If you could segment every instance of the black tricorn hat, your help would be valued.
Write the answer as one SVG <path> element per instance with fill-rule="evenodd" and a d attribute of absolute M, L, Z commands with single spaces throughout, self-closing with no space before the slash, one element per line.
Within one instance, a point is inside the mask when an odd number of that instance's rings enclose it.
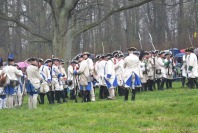
<path fill-rule="evenodd" d="M 118 54 L 118 58 L 123 58 L 125 56 L 122 54 Z"/>
<path fill-rule="evenodd" d="M 73 60 L 69 63 L 72 64 L 77 64 L 79 63 L 75 60 Z"/>
<path fill-rule="evenodd" d="M 52 62 L 52 60 L 50 59 L 46 59 L 44 63 L 46 64 L 50 62 Z"/>
<path fill-rule="evenodd" d="M 130 47 L 129 49 L 128 47 L 128 51 L 136 51 L 138 50 L 134 47 Z"/>
<path fill-rule="evenodd" d="M 112 54 L 112 56 L 116 57 L 115 56 L 116 54 L 117 56 L 118 52 L 119 51 L 114 51 Z"/>
<path fill-rule="evenodd" d="M 189 52 L 193 52 L 192 53 L 194 52 L 194 48 L 192 46 L 190 49 L 189 47 Z"/>
<path fill-rule="evenodd" d="M 107 58 L 112 58 L 113 55 L 110 53 L 108 53 L 104 56 Z"/>
<path fill-rule="evenodd" d="M 39 63 L 40 62 L 42 62 L 45 61 L 41 58 L 38 58 Z"/>
<path fill-rule="evenodd" d="M 83 55 L 87 55 L 89 56 L 92 55 L 88 52 L 83 52 Z"/>
<path fill-rule="evenodd" d="M 34 57 L 32 57 L 26 60 L 29 62 L 34 61 L 38 61 L 38 58 Z"/>
<path fill-rule="evenodd" d="M 56 61 L 61 61 L 57 58 L 53 58 L 52 60 L 53 62 Z"/>
<path fill-rule="evenodd" d="M 161 55 L 166 53 L 163 51 L 159 52 L 158 55 Z"/>
<path fill-rule="evenodd" d="M 160 52 L 158 50 L 154 50 L 153 49 L 152 54 L 158 54 Z"/>
<path fill-rule="evenodd" d="M 149 55 L 150 54 L 147 50 L 146 52 L 145 50 L 144 55 Z"/>

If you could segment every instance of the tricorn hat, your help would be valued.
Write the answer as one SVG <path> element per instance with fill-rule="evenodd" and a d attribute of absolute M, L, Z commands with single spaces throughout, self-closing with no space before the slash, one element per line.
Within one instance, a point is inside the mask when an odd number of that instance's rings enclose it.
<path fill-rule="evenodd" d="M 52 60 L 50 59 L 46 59 L 44 63 L 46 64 L 52 62 Z"/>
<path fill-rule="evenodd" d="M 69 63 L 72 64 L 77 64 L 79 63 L 75 60 L 73 60 Z"/>
<path fill-rule="evenodd" d="M 114 56 L 110 53 L 108 53 L 104 56 L 107 58 L 112 58 Z"/>
<path fill-rule="evenodd" d="M 53 58 L 52 60 L 53 62 L 56 61 L 61 61 L 57 58 Z"/>
<path fill-rule="evenodd" d="M 32 58 L 27 59 L 28 62 L 37 61 L 38 61 L 38 58 L 34 57 L 30 57 Z"/>
<path fill-rule="evenodd" d="M 128 47 L 128 51 L 136 51 L 138 50 L 134 47 L 130 47 L 129 49 Z"/>
<path fill-rule="evenodd" d="M 83 52 L 83 55 L 87 55 L 90 56 L 90 53 L 88 52 Z"/>

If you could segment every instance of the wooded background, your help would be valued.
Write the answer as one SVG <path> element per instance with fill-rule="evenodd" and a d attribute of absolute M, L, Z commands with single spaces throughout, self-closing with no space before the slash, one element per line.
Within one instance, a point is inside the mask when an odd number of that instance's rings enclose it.
<path fill-rule="evenodd" d="M 193 46 L 197 47 L 198 40 L 196 33 L 198 30 L 198 0 L 0 0 L 0 56 L 6 59 L 8 54 L 12 52 L 16 55 L 16 60 L 20 61 L 32 56 L 46 58 L 50 58 L 52 54 L 58 57 L 69 61 L 74 56 L 79 53 L 84 51 L 88 51 L 95 54 L 111 52 L 115 50 L 119 50 L 126 51 L 128 47 L 133 46 L 141 50 L 141 44 L 144 50 L 153 50 L 152 43 L 155 45 L 156 49 L 162 50 L 176 47 L 180 49 Z M 102 45 L 104 45 L 104 50 L 103 52 Z"/>

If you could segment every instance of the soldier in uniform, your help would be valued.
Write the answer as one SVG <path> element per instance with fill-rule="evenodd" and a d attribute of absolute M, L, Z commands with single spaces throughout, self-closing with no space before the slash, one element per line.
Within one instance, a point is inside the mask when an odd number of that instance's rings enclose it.
<path fill-rule="evenodd" d="M 0 84 L 1 82 L 0 87 L 0 109 L 6 108 L 6 95 L 4 90 L 4 86 L 6 82 L 6 74 L 2 72 L 3 66 L 3 60 L 4 59 L 0 58 Z"/>
<path fill-rule="evenodd" d="M 67 102 L 66 97 L 66 95 L 64 94 L 66 94 L 64 90 L 66 89 L 66 84 L 65 83 L 67 79 L 67 75 L 64 67 L 63 66 L 65 63 L 66 62 L 62 59 L 61 58 L 59 67 L 61 74 L 62 72 L 63 81 L 62 79 L 61 88 L 61 97 L 64 103 Z"/>
<path fill-rule="evenodd" d="M 124 100 L 127 101 L 128 99 L 129 91 L 131 87 L 132 89 L 132 95 L 131 100 L 133 100 L 134 102 L 136 93 L 137 86 L 141 85 L 141 83 L 138 79 L 140 78 L 138 77 L 140 74 L 140 69 L 139 62 L 140 64 L 139 58 L 135 55 L 132 53 L 137 50 L 136 48 L 132 47 L 131 46 L 128 50 L 129 55 L 124 59 L 124 79 L 125 87 L 124 85 L 125 89 L 125 96 Z"/>
<path fill-rule="evenodd" d="M 158 50 L 154 50 L 153 52 L 152 50 L 152 59 L 153 65 L 152 63 L 153 69 L 152 67 L 153 71 L 153 89 L 156 90 L 156 86 L 155 85 L 157 81 L 156 82 L 157 78 L 157 74 L 156 73 L 157 69 L 156 71 L 157 63 L 158 55 L 159 51 Z"/>
<path fill-rule="evenodd" d="M 189 80 L 189 88 L 191 88 L 191 90 L 194 86 L 194 83 L 198 89 L 198 84 L 196 79 L 197 73 L 197 56 L 192 52 L 194 52 L 194 48 L 190 48 L 186 51 L 188 56 L 186 61 L 187 65 L 187 72 Z"/>
<path fill-rule="evenodd" d="M 168 52 L 165 54 L 166 60 L 165 58 L 165 62 L 170 62 L 170 64 L 166 66 L 166 78 L 167 76 L 166 83 L 166 87 L 167 89 L 172 88 L 173 73 L 174 66 L 173 62 L 173 58 L 170 57 L 172 56 L 170 52 Z"/>
<path fill-rule="evenodd" d="M 89 68 L 89 76 L 86 78 L 88 78 L 88 82 L 90 82 L 91 86 L 90 95 L 91 93 L 91 101 L 93 101 L 94 103 L 95 99 L 95 94 L 93 86 L 93 77 L 94 65 L 93 60 L 89 58 L 90 54 L 89 52 L 84 52 L 83 55 L 84 60 L 88 61 L 87 62 L 87 64 Z"/>
<path fill-rule="evenodd" d="M 99 93 L 99 99 L 104 99 L 108 97 L 109 96 L 109 92 L 108 91 L 107 86 L 104 79 L 104 73 L 105 65 L 107 61 L 105 59 L 105 55 L 101 55 L 99 59 L 100 59 L 100 62 L 98 64 L 96 70 L 97 68 L 97 71 L 99 79 L 99 84 L 100 88 Z"/>
<path fill-rule="evenodd" d="M 49 93 L 47 95 L 49 103 L 50 104 L 54 104 L 54 102 L 55 96 L 54 98 L 55 94 L 54 91 L 52 87 L 52 59 L 46 59 L 44 63 L 47 67 L 50 72 L 50 75 L 48 75 L 50 80 L 48 81 L 49 89 Z"/>
<path fill-rule="evenodd" d="M 50 90 L 49 86 L 51 83 L 51 75 L 50 70 L 48 66 L 48 62 L 49 63 L 52 61 L 49 59 L 44 62 L 44 65 L 42 65 L 43 59 L 39 59 L 39 67 L 40 65 L 39 71 L 41 76 L 43 80 L 42 85 L 41 83 L 40 92 L 39 92 L 41 103 L 39 104 L 44 104 L 44 97 L 46 93 L 48 100 L 49 104 L 52 104 L 52 102 Z"/>
<path fill-rule="evenodd" d="M 80 57 L 79 55 L 79 59 L 80 63 L 79 68 L 78 70 L 74 70 L 74 75 L 79 75 L 79 80 L 80 88 L 82 96 L 82 102 L 90 102 L 91 100 L 90 95 L 90 91 L 92 88 L 91 82 L 88 81 L 88 77 L 90 76 L 90 69 L 88 65 L 87 60 L 85 60 L 85 57 L 84 59 L 82 54 Z"/>
<path fill-rule="evenodd" d="M 156 63 L 156 74 L 157 82 L 158 90 L 162 90 L 164 89 L 164 85 L 166 81 L 167 76 L 166 73 L 166 68 L 170 63 L 170 61 L 166 62 L 164 58 L 165 54 L 165 53 L 166 52 L 162 51 L 158 54 L 159 56 Z"/>
<path fill-rule="evenodd" d="M 148 57 L 149 53 L 148 52 L 144 52 L 144 55 L 142 60 L 140 64 L 141 68 L 141 69 L 143 76 L 142 77 L 144 78 L 141 78 L 142 86 L 142 91 L 147 91 L 148 87 L 148 73 L 149 71 L 148 66 L 149 62 Z"/>
<path fill-rule="evenodd" d="M 147 53 L 145 58 L 147 58 L 147 70 L 148 82 L 147 80 L 148 89 L 149 91 L 153 91 L 154 81 L 154 75 L 155 77 L 154 72 L 154 67 L 155 63 L 154 65 L 154 59 L 152 57 L 151 53 L 148 54 Z"/>
<path fill-rule="evenodd" d="M 117 77 L 118 87 L 118 92 L 119 96 L 123 96 L 124 95 L 123 80 L 123 69 L 124 59 L 124 55 L 120 53 L 118 54 L 117 55 L 117 62 L 114 67 L 115 67 L 115 72 Z"/>
<path fill-rule="evenodd" d="M 181 80 L 182 84 L 183 89 L 184 88 L 187 76 L 187 67 L 186 60 L 188 55 L 187 54 L 187 48 L 185 51 L 185 56 L 184 54 L 182 58 L 183 62 L 181 69 L 182 73 L 182 78 Z"/>
<path fill-rule="evenodd" d="M 27 78 L 28 80 L 26 84 L 27 93 L 29 94 L 29 98 L 28 102 L 29 106 L 29 109 L 33 109 L 37 108 L 37 99 L 40 87 L 40 86 L 43 81 L 42 77 L 40 75 L 38 67 L 38 59 L 33 57 L 33 58 L 28 59 L 28 63 L 29 61 L 31 65 L 27 67 L 27 71 L 26 69 L 27 74 Z"/>
<path fill-rule="evenodd" d="M 76 89 L 75 91 L 77 84 L 77 80 L 75 75 L 73 74 L 76 69 L 77 71 L 77 67 L 76 67 L 78 63 L 76 60 L 72 60 L 70 63 L 69 67 L 68 68 L 68 75 L 67 82 L 68 88 L 70 92 L 70 100 L 72 100 L 76 99 L 77 94 L 76 96 Z"/>
<path fill-rule="evenodd" d="M 62 84 L 63 76 L 59 68 L 59 66 L 60 62 L 58 58 L 54 58 L 53 60 L 52 71 L 52 90 L 55 90 L 55 97 L 57 101 L 57 103 L 61 103 L 61 99 L 60 101 L 61 96 L 61 92 L 62 90 L 60 85 Z"/>
<path fill-rule="evenodd" d="M 106 63 L 104 69 L 104 79 L 106 83 L 107 87 L 109 91 L 109 97 L 106 99 L 113 100 L 115 99 L 115 89 L 118 85 L 117 80 L 115 73 L 115 70 L 111 68 L 114 68 L 114 64 L 112 60 L 111 61 L 112 57 L 112 54 L 111 53 L 107 53 L 105 57 L 107 62 Z"/>
<path fill-rule="evenodd" d="M 22 106 L 22 98 L 24 91 L 24 75 L 22 76 L 17 76 L 19 83 L 18 88 L 16 90 L 16 96 L 14 98 L 14 106 Z M 20 71 L 21 71 L 22 75 L 23 73 L 17 64 L 13 65 Z"/>
<path fill-rule="evenodd" d="M 22 77 L 23 75 L 22 71 L 18 70 L 14 65 L 15 65 L 14 60 L 14 55 L 12 54 L 10 54 L 8 58 L 8 66 L 4 67 L 3 70 L 3 74 L 4 72 L 7 76 L 7 85 L 5 86 L 5 90 L 7 101 L 7 107 L 9 108 L 13 108 L 14 98 L 14 96 L 16 96 L 17 89 L 19 85 L 18 77 Z"/>

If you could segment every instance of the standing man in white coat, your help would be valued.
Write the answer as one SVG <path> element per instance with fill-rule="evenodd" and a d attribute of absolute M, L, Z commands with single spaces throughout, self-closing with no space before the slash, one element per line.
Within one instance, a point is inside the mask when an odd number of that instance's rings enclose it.
<path fill-rule="evenodd" d="M 28 63 L 29 61 L 31 65 L 27 67 L 27 71 L 26 69 L 27 74 L 27 78 L 28 80 L 26 86 L 27 92 L 29 95 L 29 102 L 28 100 L 29 105 L 29 109 L 33 109 L 37 108 L 37 99 L 40 87 L 41 84 L 43 80 L 41 76 L 40 75 L 38 67 L 38 59 L 36 58 L 30 58 L 29 60 L 28 58 Z"/>
<path fill-rule="evenodd" d="M 91 88 L 90 92 L 91 96 L 91 101 L 95 102 L 95 94 L 93 84 L 93 80 L 94 66 L 93 60 L 88 57 L 90 57 L 90 53 L 88 52 L 84 52 L 83 55 L 84 60 L 88 61 L 87 62 L 88 68 L 89 66 L 89 71 L 88 82 L 92 83 L 91 84 Z"/>
<path fill-rule="evenodd" d="M 51 76 L 49 66 L 48 68 L 47 64 L 50 60 L 50 59 L 45 61 L 43 66 L 41 63 L 43 62 L 43 59 L 39 59 L 39 67 L 40 65 L 39 71 L 41 76 L 43 80 L 43 83 L 41 85 L 39 94 L 40 96 L 41 104 L 44 104 L 44 98 L 46 93 L 49 103 L 50 104 L 52 104 L 52 102 L 50 90 L 49 86 L 51 83 Z"/>
<path fill-rule="evenodd" d="M 86 59 L 81 57 L 84 55 L 80 56 L 79 55 L 79 59 L 80 63 L 79 68 L 78 70 L 74 70 L 74 75 L 79 75 L 79 80 L 80 88 L 82 96 L 82 102 L 90 102 L 91 100 L 90 96 L 90 92 L 92 88 L 91 82 L 89 82 L 88 78 L 90 75 L 90 71 L 89 67 L 87 63 L 87 60 L 84 60 Z"/>
<path fill-rule="evenodd" d="M 167 76 L 166 73 L 166 67 L 170 64 L 169 60 L 167 63 L 164 58 L 165 54 L 164 50 L 163 52 L 162 50 L 158 55 L 160 56 L 157 58 L 156 67 L 156 77 L 157 81 L 155 82 L 157 82 L 158 90 L 162 90 L 164 89 L 164 85 L 166 81 Z"/>
<path fill-rule="evenodd" d="M 67 82 L 68 88 L 70 92 L 70 100 L 72 100 L 76 99 L 77 93 L 76 94 L 77 79 L 75 75 L 74 76 L 74 71 L 75 71 L 77 67 L 76 67 L 78 63 L 76 60 L 72 60 L 70 63 L 69 67 L 68 68 L 68 75 Z"/>
<path fill-rule="evenodd" d="M 22 77 L 23 75 L 22 71 L 18 70 L 14 65 L 15 65 L 14 60 L 14 55 L 12 54 L 10 54 L 8 58 L 8 66 L 4 67 L 3 70 L 3 74 L 4 72 L 7 76 L 7 85 L 5 86 L 5 90 L 7 101 L 7 107 L 9 108 L 13 108 L 14 98 L 14 96 L 16 96 L 17 89 L 19 85 L 18 77 Z"/>
<path fill-rule="evenodd" d="M 131 46 L 128 50 L 129 55 L 124 59 L 124 75 L 125 91 L 125 96 L 124 101 L 127 101 L 128 99 L 129 91 L 132 87 L 132 95 L 131 100 L 134 101 L 135 101 L 136 89 L 137 89 L 136 87 L 140 85 L 141 85 L 141 83 L 139 79 L 138 79 L 140 75 L 140 68 L 139 66 L 140 62 L 138 56 L 134 55 L 133 52 L 137 50 L 136 48 L 132 47 Z"/>
<path fill-rule="evenodd" d="M 117 62 L 114 67 L 115 68 L 115 72 L 117 77 L 118 87 L 118 92 L 119 96 L 123 96 L 124 95 L 123 80 L 123 75 L 124 67 L 123 69 L 124 61 L 124 55 L 120 53 L 121 54 L 118 54 L 117 58 Z"/>
<path fill-rule="evenodd" d="M 52 71 L 52 90 L 55 90 L 55 97 L 57 101 L 57 103 L 61 103 L 60 99 L 61 97 L 61 92 L 63 88 L 62 89 L 60 85 L 62 84 L 63 76 L 59 68 L 60 60 L 58 58 L 54 58 L 53 60 Z"/>
<path fill-rule="evenodd" d="M 0 76 L 1 80 L 0 89 L 0 109 L 6 108 L 6 95 L 4 89 L 4 88 L 6 81 L 6 74 L 2 72 L 3 66 L 3 60 L 4 59 L 0 58 Z"/>
<path fill-rule="evenodd" d="M 107 87 L 109 91 L 109 97 L 107 99 L 111 100 L 115 99 L 115 89 L 118 85 L 117 80 L 115 73 L 115 70 L 112 68 L 114 68 L 114 64 L 112 60 L 111 61 L 112 55 L 113 54 L 109 53 L 105 56 L 107 60 L 107 61 L 105 65 L 104 72 L 104 79 L 106 83 Z"/>
<path fill-rule="evenodd" d="M 196 77 L 198 72 L 197 71 L 197 56 L 192 52 L 194 52 L 194 48 L 190 48 L 187 50 L 187 54 L 188 56 L 186 61 L 187 65 L 187 72 L 189 80 L 189 88 L 193 89 L 192 88 L 194 87 L 194 83 L 198 89 L 198 84 L 196 78 L 198 77 Z"/>
<path fill-rule="evenodd" d="M 104 79 L 104 73 L 105 65 L 107 61 L 105 60 L 105 56 L 103 53 L 100 57 L 100 62 L 98 64 L 96 69 L 98 74 L 99 80 L 99 84 L 100 88 L 99 93 L 99 99 L 105 99 L 109 96 L 109 92 L 108 91 L 107 86 Z"/>

